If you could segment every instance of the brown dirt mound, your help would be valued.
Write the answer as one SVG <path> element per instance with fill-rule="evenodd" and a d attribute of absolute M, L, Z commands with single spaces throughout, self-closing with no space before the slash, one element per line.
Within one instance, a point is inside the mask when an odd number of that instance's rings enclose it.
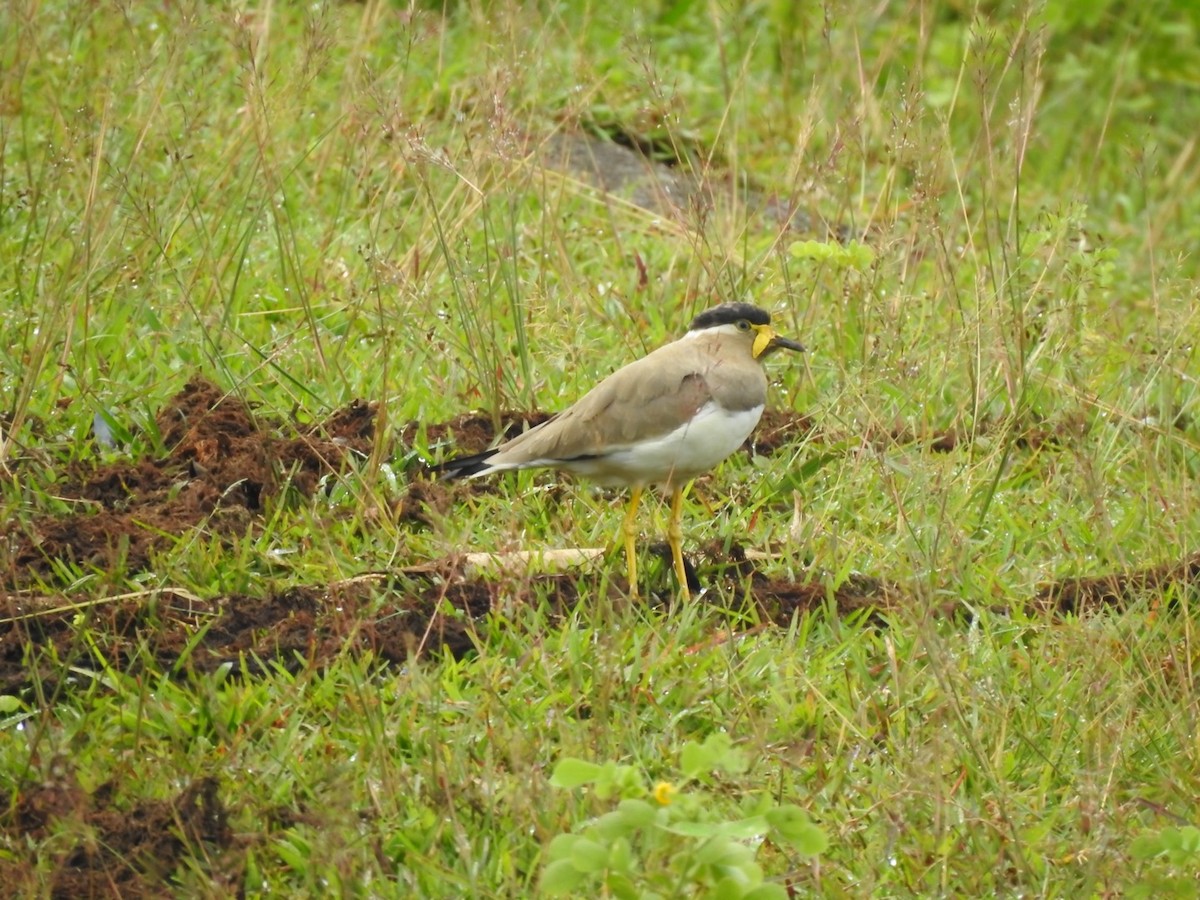
<path fill-rule="evenodd" d="M 246 675 L 258 675 L 276 667 L 291 671 L 322 668 L 344 653 L 369 653 L 381 663 L 398 663 L 433 652 L 462 656 L 476 647 L 477 633 L 488 613 L 503 603 L 536 604 L 544 599 L 557 617 L 571 612 L 581 594 L 595 599 L 601 589 L 597 579 L 574 572 L 525 579 L 468 577 L 454 560 L 421 572 L 367 575 L 323 588 L 298 587 L 260 597 L 235 595 L 204 600 L 165 590 L 72 608 L 57 597 L 40 601 L 14 596 L 0 599 L 0 693 L 19 693 L 38 683 L 42 695 L 51 697 L 83 678 L 80 672 L 105 668 L 133 676 L 148 669 L 181 674 L 210 672 L 225 664 Z M 735 586 L 748 579 L 752 599 L 771 620 L 789 621 L 794 613 L 824 605 L 827 591 L 821 585 L 797 585 L 768 580 L 735 551 L 734 563 L 712 569 L 717 580 L 737 597 Z M 834 593 L 838 609 L 846 613 L 890 598 L 880 587 L 848 584 Z M 613 599 L 625 595 L 622 584 L 611 584 Z M 662 584 L 664 597 L 673 593 L 671 584 Z"/>
<path fill-rule="evenodd" d="M 344 653 L 369 654 L 381 664 L 395 664 L 433 652 L 461 656 L 475 649 L 489 613 L 504 606 L 548 603 L 553 617 L 567 616 L 582 595 L 594 602 L 602 590 L 599 578 L 574 571 L 526 578 L 468 576 L 460 563 L 450 560 L 406 572 L 371 574 L 321 588 L 296 587 L 262 597 L 237 595 L 202 600 L 167 591 L 100 602 L 81 608 L 65 606 L 59 597 L 40 602 L 12 596 L 0 599 L 0 693 L 21 693 L 37 683 L 43 696 L 51 697 L 85 677 L 81 672 L 104 669 L 135 675 L 148 669 L 179 674 L 211 672 L 224 664 L 245 675 L 257 675 L 277 667 L 290 671 L 323 668 Z M 718 547 L 707 548 L 700 578 L 720 604 L 734 603 L 730 614 L 740 622 L 743 599 L 761 621 L 786 625 L 798 614 L 826 608 L 842 616 L 860 612 L 877 623 L 882 615 L 915 607 L 917 599 L 900 585 L 859 574 L 832 588 L 820 581 L 796 582 L 770 579 L 735 545 L 726 557 Z M 1125 607 L 1141 598 L 1169 595 L 1200 583 L 1200 552 L 1177 564 L 1101 577 L 1067 579 L 1044 587 L 1028 602 L 1031 610 L 1072 616 Z M 675 590 L 664 565 L 658 596 L 671 598 Z M 623 584 L 609 582 L 611 600 L 626 596 Z M 955 617 L 964 611 L 952 603 L 936 612 Z M 88 628 L 79 628 L 82 613 Z"/>
<path fill-rule="evenodd" d="M 1068 578 L 1045 585 L 1039 590 L 1034 602 L 1034 607 L 1066 614 L 1082 614 L 1102 608 L 1125 608 L 1132 598 L 1153 596 L 1170 600 L 1179 591 L 1200 587 L 1200 551 L 1177 563 L 1170 563 L 1123 573 L 1111 573 L 1106 575 Z"/>
<path fill-rule="evenodd" d="M 816 423 L 811 417 L 788 410 L 767 410 L 763 414 L 757 427 L 744 444 L 743 449 L 755 455 L 771 455 L 786 445 L 803 439 L 815 431 Z"/>
<path fill-rule="evenodd" d="M 491 417 L 478 411 L 461 415 L 445 422 L 435 423 L 426 427 L 425 432 L 426 443 L 431 447 L 447 444 L 451 445 L 454 453 L 466 455 L 482 452 L 497 442 L 497 428 Z M 499 414 L 501 439 L 507 440 L 553 417 L 550 413 L 538 411 L 526 412 L 504 410 Z M 420 423 L 413 421 L 400 428 L 398 439 L 402 448 L 411 449 L 420 429 Z"/>
<path fill-rule="evenodd" d="M 180 674 L 212 672 L 224 664 L 245 675 L 258 675 L 277 668 L 293 671 L 322 668 L 344 653 L 371 653 L 380 663 L 400 663 L 433 650 L 460 656 L 471 650 L 476 626 L 497 603 L 507 584 L 460 577 L 449 567 L 420 577 L 371 575 L 321 588 L 297 587 L 259 597 L 238 594 L 203 600 L 167 590 L 73 607 L 58 598 L 35 599 L 10 595 L 0 600 L 0 694 L 18 693 L 36 684 L 44 696 L 52 697 L 85 677 L 80 672 L 107 670 L 134 676 L 148 669 Z M 578 591 L 573 579 L 546 577 L 529 582 L 524 589 L 530 598 L 540 592 L 563 609 L 573 605 Z"/>
<path fill-rule="evenodd" d="M 80 787 L 68 762 L 60 759 L 52 761 L 50 776 L 43 780 L 27 779 L 10 789 L 0 822 L 0 834 L 19 844 L 31 839 L 39 842 L 55 833 L 58 850 L 50 884 L 53 897 L 158 897 L 185 856 L 213 860 L 209 878 L 234 892 L 242 879 L 240 854 L 226 852 L 235 843 L 216 778 L 204 778 L 187 785 L 176 797 L 165 801 L 145 801 L 124 809 L 115 801 L 115 787 L 109 783 L 89 794 Z M 0 865 L 0 875 L 15 893 L 36 893 L 31 871 L 15 863 Z"/>
<path fill-rule="evenodd" d="M 7 524 L 4 536 L 9 546 L 1 585 L 10 589 L 53 580 L 65 564 L 87 570 L 136 572 L 147 568 L 152 554 L 201 524 L 218 534 L 243 534 L 267 502 L 288 485 L 304 494 L 311 493 L 325 474 L 339 471 L 350 454 L 369 454 L 373 440 L 375 405 L 357 401 L 322 423 L 300 428 L 294 437 L 279 436 L 279 424 L 256 418 L 244 401 L 226 394 L 203 378 L 195 378 L 157 414 L 156 421 L 164 444 L 171 449 L 165 458 L 103 464 L 79 463 L 69 467 L 56 494 L 68 501 L 78 501 L 79 513 L 63 516 L 41 516 L 30 522 Z"/>
<path fill-rule="evenodd" d="M 399 662 L 432 651 L 462 655 L 476 646 L 476 630 L 497 603 L 551 603 L 553 614 L 569 613 L 580 595 L 595 598 L 606 582 L 615 599 L 625 595 L 622 585 L 577 572 L 520 579 L 509 576 L 486 579 L 468 575 L 461 561 L 447 561 L 325 586 L 295 587 L 261 596 L 190 597 L 179 591 L 162 590 L 102 598 L 43 597 L 13 588 L 52 579 L 62 560 L 107 571 L 122 565 L 127 573 L 146 566 L 153 552 L 195 526 L 238 535 L 255 523 L 265 504 L 289 485 L 301 493 L 313 492 L 325 475 L 339 471 L 351 454 L 369 454 L 374 438 L 375 406 L 357 401 L 318 425 L 292 427 L 293 436 L 280 436 L 281 425 L 253 414 L 245 403 L 197 377 L 157 415 L 158 426 L 170 451 L 163 459 L 70 468 L 58 493 L 79 502 L 84 512 L 9 526 L 0 607 L 0 692 L 21 692 L 38 683 L 45 697 L 67 688 L 91 669 L 134 674 L 149 669 L 182 674 L 208 672 L 227 664 L 250 676 L 271 668 L 323 667 L 340 654 L 369 652 L 382 664 Z M 747 601 L 763 621 L 788 623 L 796 613 L 821 608 L 842 614 L 887 612 L 917 605 L 916 595 L 900 586 L 861 575 L 830 589 L 819 579 L 797 583 L 770 579 L 735 545 L 731 552 L 709 547 L 701 573 L 720 603 Z M 1044 587 L 1028 602 L 1031 609 L 1070 614 L 1122 607 L 1134 600 L 1195 584 L 1200 576 L 1200 553 L 1180 563 L 1098 577 L 1068 579 Z M 461 489 L 415 478 L 394 512 L 400 519 L 420 526 L 449 511 Z M 424 429 L 429 444 L 452 443 L 461 453 L 482 450 L 496 439 L 490 418 L 472 414 Z M 822 441 L 809 418 L 784 412 L 768 414 L 752 443 L 753 452 L 772 452 L 801 437 Z M 508 437 L 548 418 L 545 414 L 505 413 L 499 422 Z M 668 567 L 660 567 L 660 596 L 674 595 Z M 411 423 L 401 431 L 400 444 L 411 448 L 418 426 Z M 1029 446 L 1040 446 L 1049 432 L 1029 431 Z"/>
<path fill-rule="evenodd" d="M 1087 431 L 1088 423 L 1080 417 L 1069 416 L 1057 421 L 1047 421 L 1037 418 L 1016 422 L 983 418 L 973 429 L 965 426 L 952 426 L 948 428 L 920 431 L 900 423 L 887 430 L 875 430 L 868 433 L 864 440 L 874 445 L 897 446 L 916 445 L 926 447 L 933 452 L 948 453 L 969 445 L 978 437 L 1006 436 L 1018 450 L 1060 449 L 1083 436 Z"/>

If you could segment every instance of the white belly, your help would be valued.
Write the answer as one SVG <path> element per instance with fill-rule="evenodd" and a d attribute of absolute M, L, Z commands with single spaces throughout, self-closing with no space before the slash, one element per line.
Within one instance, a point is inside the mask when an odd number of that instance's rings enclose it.
<path fill-rule="evenodd" d="M 595 458 L 561 463 L 561 467 L 607 485 L 640 485 L 661 484 L 678 487 L 711 469 L 741 446 L 756 426 L 764 409 L 762 405 L 733 413 L 710 402 L 688 423 L 666 434 L 639 444 L 615 449 Z"/>

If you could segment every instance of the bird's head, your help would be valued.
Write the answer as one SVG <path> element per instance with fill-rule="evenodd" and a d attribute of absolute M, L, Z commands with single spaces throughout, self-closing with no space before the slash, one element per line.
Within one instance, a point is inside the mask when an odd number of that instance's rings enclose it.
<path fill-rule="evenodd" d="M 713 307 L 697 316 L 691 324 L 689 331 L 695 333 L 712 329 L 728 327 L 752 337 L 751 352 L 755 360 L 760 360 L 779 348 L 802 352 L 806 349 L 797 342 L 779 335 L 772 327 L 770 313 L 751 304 L 742 302 L 729 302 Z"/>

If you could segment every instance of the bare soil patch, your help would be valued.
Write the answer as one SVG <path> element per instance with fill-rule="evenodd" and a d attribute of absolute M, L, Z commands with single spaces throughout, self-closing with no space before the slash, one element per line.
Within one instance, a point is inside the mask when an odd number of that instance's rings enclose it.
<path fill-rule="evenodd" d="M 233 892 L 242 880 L 243 854 L 231 851 L 235 842 L 216 778 L 203 778 L 189 783 L 172 799 L 124 804 L 118 798 L 115 784 L 106 784 L 89 793 L 78 784 L 69 761 L 56 758 L 42 778 L 28 773 L 9 789 L 0 819 L 0 833 L 20 844 L 29 839 L 40 842 L 53 835 L 57 850 L 50 885 L 53 898 L 107 897 L 134 898 L 160 897 L 178 865 L 187 858 L 208 859 L 211 864 L 209 879 Z M 17 862 L 0 864 L 0 875 L 13 895 L 36 892 L 33 874 Z"/>
<path fill-rule="evenodd" d="M 9 545 L 1 586 L 13 590 L 54 579 L 63 562 L 90 569 L 136 572 L 146 569 L 153 553 L 200 524 L 218 534 L 243 534 L 270 498 L 288 486 L 309 495 L 324 475 L 339 471 L 350 454 L 369 454 L 374 434 L 375 405 L 356 401 L 321 424 L 297 428 L 292 436 L 282 436 L 280 423 L 259 420 L 241 399 L 227 394 L 203 378 L 195 378 L 157 414 L 156 423 L 168 452 L 164 458 L 102 464 L 75 462 L 60 474 L 58 495 L 78 508 L 75 514 L 39 517 L 29 523 L 9 522 L 2 535 Z"/>
<path fill-rule="evenodd" d="M 439 651 L 459 656 L 477 647 L 477 628 L 497 605 L 550 603 L 553 615 L 567 615 L 581 596 L 595 603 L 605 582 L 615 603 L 626 595 L 626 585 L 579 571 L 529 577 L 481 577 L 467 572 L 460 560 L 444 560 L 393 573 L 373 573 L 339 584 L 298 586 L 260 596 L 191 597 L 170 589 L 85 600 L 29 590 L 28 585 L 52 581 L 59 561 L 136 571 L 148 565 L 153 552 L 198 526 L 237 536 L 258 522 L 265 505 L 287 487 L 303 495 L 314 492 L 323 478 L 340 472 L 352 454 L 367 455 L 375 439 L 375 405 L 358 400 L 317 425 L 290 426 L 260 415 L 207 381 L 196 377 L 158 413 L 157 422 L 169 451 L 163 458 L 90 466 L 77 462 L 62 473 L 60 495 L 80 501 L 74 513 L 9 526 L 7 564 L 0 596 L 0 692 L 23 692 L 38 684 L 45 697 L 69 687 L 80 671 L 101 663 L 122 671 L 208 672 L 227 664 L 250 676 L 277 665 L 290 670 L 324 666 L 341 653 L 366 653 L 385 665 Z M 699 553 L 698 585 L 717 589 L 710 595 L 749 604 L 760 621 L 787 623 L 798 613 L 821 608 L 847 614 L 859 611 L 887 612 L 921 602 L 906 588 L 869 575 L 856 576 L 831 589 L 818 575 L 802 583 L 772 579 L 734 543 L 728 553 L 715 544 Z M 1129 572 L 1068 579 L 1045 586 L 1027 602 L 1031 608 L 1071 614 L 1124 606 L 1135 599 L 1194 584 L 1200 576 L 1199 554 L 1181 561 Z M 393 513 L 417 528 L 448 512 L 464 490 L 497 490 L 490 482 L 452 486 L 415 473 Z M 806 415 L 769 411 L 745 450 L 769 454 L 804 440 L 817 445 L 829 440 Z M 424 427 L 425 446 L 453 446 L 455 452 L 480 452 L 498 439 L 491 417 L 472 414 Z M 1019 446 L 1040 450 L 1076 433 L 1078 425 L 1037 425 L 1020 434 Z M 499 417 L 501 436 L 510 437 L 549 418 L 548 414 L 507 412 Z M 935 450 L 949 450 L 964 438 L 958 432 L 917 437 L 899 432 L 876 436 L 878 440 L 933 442 Z M 401 450 L 412 450 L 421 426 L 410 422 L 397 432 Z M 647 602 L 669 603 L 675 589 L 666 575 Z"/>

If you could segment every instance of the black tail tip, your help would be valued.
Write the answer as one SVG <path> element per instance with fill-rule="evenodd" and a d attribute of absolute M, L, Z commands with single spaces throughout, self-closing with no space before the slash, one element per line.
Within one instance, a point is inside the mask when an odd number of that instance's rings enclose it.
<path fill-rule="evenodd" d="M 468 477 L 485 472 L 489 467 L 488 460 L 497 452 L 493 449 L 482 453 L 451 458 L 443 462 L 430 466 L 430 470 L 443 479 L 452 480 Z"/>

